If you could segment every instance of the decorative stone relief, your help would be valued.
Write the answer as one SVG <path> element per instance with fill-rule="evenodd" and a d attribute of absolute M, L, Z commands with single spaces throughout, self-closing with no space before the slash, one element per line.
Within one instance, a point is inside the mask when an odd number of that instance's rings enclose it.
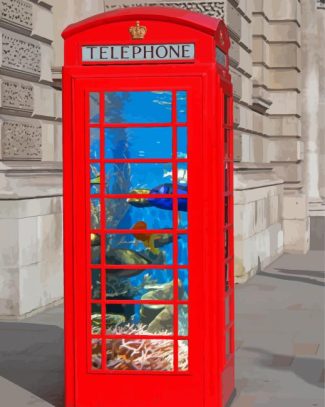
<path fill-rule="evenodd" d="M 5 109 L 22 110 L 30 112 L 34 111 L 33 110 L 33 85 L 27 84 L 17 81 L 3 80 L 1 84 L 1 107 Z"/>
<path fill-rule="evenodd" d="M 110 2 L 106 0 L 106 4 L 105 6 L 107 10 L 111 10 L 117 8 L 123 7 L 138 6 L 157 6 L 176 7 L 198 12 L 217 18 L 224 18 L 224 1 L 217 1 L 195 2 L 181 2 L 161 3 L 157 2 L 153 3 L 149 2 L 128 4 L 117 5 L 113 5 L 109 4 Z"/>
<path fill-rule="evenodd" d="M 2 55 L 2 61 L 1 68 L 17 71 L 30 74 L 39 77 L 41 72 L 41 50 L 40 45 L 36 42 L 25 38 L 17 34 L 7 31 L 1 31 Z"/>
<path fill-rule="evenodd" d="M 24 0 L 0 0 L 0 20 L 16 26 L 31 30 L 33 26 L 33 8 L 32 4 Z"/>
<path fill-rule="evenodd" d="M 316 0 L 317 8 L 321 9 L 325 9 L 325 0 Z"/>
<path fill-rule="evenodd" d="M 42 136 L 41 125 L 30 121 L 14 121 L 4 120 L 2 124 L 1 135 L 1 140 L 2 160 L 41 160 L 42 144 Z"/>

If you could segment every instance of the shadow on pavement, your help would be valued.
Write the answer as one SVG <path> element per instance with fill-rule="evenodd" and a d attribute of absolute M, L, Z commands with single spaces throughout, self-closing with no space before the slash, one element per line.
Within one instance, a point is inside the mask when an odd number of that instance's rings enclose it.
<path fill-rule="evenodd" d="M 281 273 L 287 274 L 290 275 L 303 275 L 309 277 L 313 277 L 323 279 L 325 278 L 325 273 L 321 271 L 302 270 L 295 270 L 287 269 L 275 268 L 275 270 Z"/>
<path fill-rule="evenodd" d="M 260 271 L 259 273 L 258 271 L 258 276 L 262 276 L 266 277 L 273 278 L 290 281 L 294 281 L 304 283 L 320 286 L 324 287 L 325 283 L 317 280 L 313 278 L 304 277 L 292 276 L 288 276 L 275 273 Z M 286 272 L 291 270 L 282 271 L 281 269 L 280 272 Z"/>
<path fill-rule="evenodd" d="M 324 388 L 324 379 L 322 376 L 324 373 L 325 364 L 324 360 L 317 358 L 312 358 L 272 353 L 263 349 L 252 347 L 242 347 L 241 349 L 257 353 L 261 356 L 259 363 L 261 366 L 270 368 L 276 370 L 282 370 L 290 371 L 295 374 L 306 382 L 316 387 Z"/>
<path fill-rule="evenodd" d="M 56 407 L 63 407 L 64 391 L 64 368 L 63 337 L 63 329 L 53 325 L 44 325 L 28 323 L 4 322 L 0 322 L 0 375 L 15 384 L 25 389 Z"/>

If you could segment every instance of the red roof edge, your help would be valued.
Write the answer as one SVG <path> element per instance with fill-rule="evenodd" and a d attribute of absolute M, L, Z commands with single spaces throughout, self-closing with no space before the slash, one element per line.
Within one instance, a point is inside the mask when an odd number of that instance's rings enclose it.
<path fill-rule="evenodd" d="M 145 19 L 174 22 L 180 24 L 189 26 L 212 35 L 216 33 L 219 24 L 224 24 L 222 20 L 207 16 L 203 14 L 179 8 L 151 6 L 149 7 L 129 7 L 112 11 L 102 13 L 68 26 L 62 33 L 62 37 L 66 39 L 80 32 L 102 25 L 115 22 L 129 20 L 131 17 L 135 19 Z"/>

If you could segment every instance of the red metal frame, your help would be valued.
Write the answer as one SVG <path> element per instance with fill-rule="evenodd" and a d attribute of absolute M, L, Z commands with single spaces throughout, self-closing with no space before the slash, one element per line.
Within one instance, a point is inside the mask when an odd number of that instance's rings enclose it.
<path fill-rule="evenodd" d="M 145 406 L 186 405 L 196 407 L 225 406 L 234 392 L 234 313 L 233 220 L 233 138 L 232 89 L 228 67 L 217 65 L 215 51 L 217 45 L 226 55 L 230 45 L 227 30 L 222 22 L 202 15 L 171 8 L 144 7 L 127 9 L 102 14 L 69 27 L 63 34 L 66 41 L 63 75 L 64 99 L 64 234 L 65 256 L 65 364 L 66 406 Z M 90 365 L 90 338 L 100 338 L 104 341 L 118 336 L 106 335 L 105 308 L 108 303 L 150 303 L 154 301 L 106 300 L 105 244 L 101 245 L 101 265 L 90 265 L 90 233 L 100 233 L 103 237 L 110 233 L 130 233 L 130 230 L 106 230 L 104 201 L 111 196 L 105 192 L 103 182 L 99 194 L 90 196 L 101 200 L 101 226 L 99 230 L 90 228 L 89 162 L 99 162 L 103 180 L 106 162 L 171 162 L 173 171 L 177 171 L 177 164 L 188 160 L 176 158 L 176 128 L 188 125 L 189 231 L 177 230 L 177 211 L 173 210 L 173 229 L 138 231 L 148 233 L 170 233 L 174 235 L 189 233 L 189 265 L 177 266 L 177 238 L 174 238 L 173 265 L 155 265 L 154 268 L 172 269 L 174 273 L 174 299 L 162 302 L 174 305 L 174 332 L 172 336 L 154 336 L 155 339 L 174 340 L 174 371 L 109 371 L 104 368 L 94 371 Z M 173 158 L 169 160 L 116 160 L 104 159 L 104 145 L 102 141 L 100 160 L 89 160 L 89 127 L 100 128 L 100 138 L 104 141 L 104 128 L 109 127 L 104 121 L 104 91 L 172 90 L 174 103 L 176 90 L 188 90 L 188 123 L 176 123 L 176 110 L 173 102 L 172 123 L 167 124 L 173 128 Z M 133 64 L 81 64 L 81 45 L 132 43 L 127 28 L 137 20 L 148 27 L 148 38 L 144 43 L 196 42 L 195 63 Z M 101 96 L 100 123 L 89 124 L 88 92 L 99 92 Z M 178 336 L 178 305 L 189 303 L 189 337 Z M 101 335 L 92 335 L 90 328 L 90 303 L 101 304 L 102 316 Z M 189 338 L 189 371 L 178 371 L 178 340 Z M 178 271 L 181 267 L 189 270 L 189 301 L 178 300 Z M 101 269 L 101 300 L 91 300 L 90 281 L 92 269 Z M 229 256 L 225 259 L 224 230 L 229 230 Z M 225 192 L 224 165 L 229 164 L 229 191 Z M 224 196 L 229 196 L 228 221 L 225 225 Z M 229 156 L 225 156 L 224 131 L 229 133 Z M 229 263 L 229 287 L 226 291 L 225 263 Z M 224 122 L 225 95 L 229 103 L 227 123 Z M 226 332 L 229 332 L 230 354 L 226 355 Z M 226 299 L 229 303 L 230 322 L 226 325 Z M 179 194 L 169 195 L 176 209 Z M 101 358 L 104 362 L 106 355 L 103 345 Z M 110 195 L 114 198 L 125 198 L 127 195 Z M 146 127 L 155 127 L 157 123 L 150 123 Z M 174 192 L 178 180 L 174 176 Z M 110 37 L 104 37 L 109 30 Z"/>

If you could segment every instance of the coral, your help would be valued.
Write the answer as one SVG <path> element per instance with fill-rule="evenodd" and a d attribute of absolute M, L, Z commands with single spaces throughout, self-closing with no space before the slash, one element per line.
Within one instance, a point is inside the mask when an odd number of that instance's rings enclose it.
<path fill-rule="evenodd" d="M 106 342 L 107 368 L 113 370 L 142 370 L 165 371 L 172 371 L 174 368 L 174 341 L 170 339 L 141 339 L 136 338 L 124 339 L 117 338 L 115 339 L 108 339 Z M 146 326 L 142 324 L 133 325 L 131 324 L 125 324 L 114 328 L 108 333 L 115 335 L 151 335 Z M 178 353 L 179 363 L 179 370 L 184 371 L 188 369 L 188 341 L 179 341 L 179 349 Z M 100 339 L 94 339 L 92 343 L 93 351 L 93 357 L 92 362 L 94 368 L 98 368 L 101 364 L 100 357 Z M 161 331 L 158 335 L 167 335 L 167 331 Z"/>

